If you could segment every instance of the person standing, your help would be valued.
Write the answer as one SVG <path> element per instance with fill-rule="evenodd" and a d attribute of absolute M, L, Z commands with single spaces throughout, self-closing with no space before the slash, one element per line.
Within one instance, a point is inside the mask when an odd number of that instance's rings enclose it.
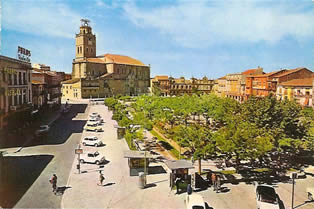
<path fill-rule="evenodd" d="M 53 193 L 55 193 L 56 195 L 57 189 L 57 178 L 56 174 L 53 174 L 52 178 L 50 180 L 51 185 L 52 183 Z"/>
<path fill-rule="evenodd" d="M 216 178 L 216 193 L 219 193 L 220 189 L 221 181 L 220 175 L 217 175 Z"/>
<path fill-rule="evenodd" d="M 188 184 L 187 187 L 187 193 L 188 195 L 192 194 L 192 189 L 191 184 Z"/>
<path fill-rule="evenodd" d="M 177 190 L 176 194 L 179 194 L 179 188 L 180 178 L 178 177 L 177 176 L 175 180 L 176 190 Z"/>
<path fill-rule="evenodd" d="M 101 183 L 97 185 L 101 186 L 103 185 L 104 178 L 105 180 L 104 176 L 100 170 L 99 173 L 100 174 L 99 177 L 99 183 Z"/>
<path fill-rule="evenodd" d="M 212 173 L 211 178 L 213 186 L 213 190 L 215 191 L 216 189 L 216 185 L 217 187 L 216 182 L 216 174 L 214 173 Z"/>

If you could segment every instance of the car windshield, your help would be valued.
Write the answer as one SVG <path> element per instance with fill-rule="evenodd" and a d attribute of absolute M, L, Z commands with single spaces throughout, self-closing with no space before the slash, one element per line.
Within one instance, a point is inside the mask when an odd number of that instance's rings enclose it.
<path fill-rule="evenodd" d="M 100 155 L 99 154 L 97 151 L 93 154 L 96 156 Z"/>
<path fill-rule="evenodd" d="M 192 209 L 204 209 L 204 207 L 202 206 L 192 206 Z"/>
<path fill-rule="evenodd" d="M 257 188 L 257 191 L 260 195 L 260 200 L 261 202 L 265 202 L 275 204 L 279 203 L 277 201 L 277 196 L 274 189 L 270 187 L 269 187 L 262 186 Z"/>
<path fill-rule="evenodd" d="M 46 126 L 40 126 L 40 129 L 46 129 L 48 127 Z"/>

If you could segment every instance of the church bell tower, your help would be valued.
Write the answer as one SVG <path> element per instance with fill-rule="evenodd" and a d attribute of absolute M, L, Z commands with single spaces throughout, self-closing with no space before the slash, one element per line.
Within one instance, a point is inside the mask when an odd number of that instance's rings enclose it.
<path fill-rule="evenodd" d="M 83 58 L 92 58 L 96 57 L 96 37 L 93 33 L 92 35 L 92 29 L 89 25 L 89 23 L 90 21 L 86 19 L 81 19 L 81 23 L 80 30 L 79 34 L 76 34 L 76 59 Z"/>

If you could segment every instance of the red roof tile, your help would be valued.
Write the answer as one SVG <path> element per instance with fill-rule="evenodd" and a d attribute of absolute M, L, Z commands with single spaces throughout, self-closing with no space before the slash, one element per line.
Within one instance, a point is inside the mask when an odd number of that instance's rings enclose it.
<path fill-rule="evenodd" d="M 279 86 L 281 85 L 284 86 L 298 86 L 303 87 L 301 86 L 306 86 L 308 87 L 313 86 L 313 80 L 314 78 L 306 78 L 304 79 L 295 79 L 285 82 L 280 83 Z"/>
<path fill-rule="evenodd" d="M 281 74 L 275 76 L 273 76 L 277 78 L 280 77 L 285 76 L 299 71 L 303 69 L 307 69 L 305 68 L 301 67 L 303 68 L 299 68 L 288 70 L 285 72 Z"/>
<path fill-rule="evenodd" d="M 136 65 L 143 66 L 147 66 L 140 61 L 135 59 L 128 56 L 112 54 L 106 54 L 102 56 L 111 60 L 112 60 L 113 63 L 121 64 Z"/>

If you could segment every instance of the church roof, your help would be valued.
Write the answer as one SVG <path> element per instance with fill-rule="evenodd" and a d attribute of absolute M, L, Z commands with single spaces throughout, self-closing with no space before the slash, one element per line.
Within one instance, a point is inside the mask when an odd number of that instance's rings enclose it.
<path fill-rule="evenodd" d="M 75 78 L 61 82 L 63 84 L 72 84 L 77 82 L 80 81 L 80 78 Z"/>
<path fill-rule="evenodd" d="M 145 64 L 140 61 L 135 59 L 128 56 L 112 54 L 105 54 L 101 56 L 98 57 L 104 57 L 110 60 L 114 63 L 120 64 L 137 65 L 142 66 L 146 66 Z"/>
<path fill-rule="evenodd" d="M 101 63 L 105 63 L 105 60 L 101 58 L 87 58 L 87 61 L 90 62 Z"/>

